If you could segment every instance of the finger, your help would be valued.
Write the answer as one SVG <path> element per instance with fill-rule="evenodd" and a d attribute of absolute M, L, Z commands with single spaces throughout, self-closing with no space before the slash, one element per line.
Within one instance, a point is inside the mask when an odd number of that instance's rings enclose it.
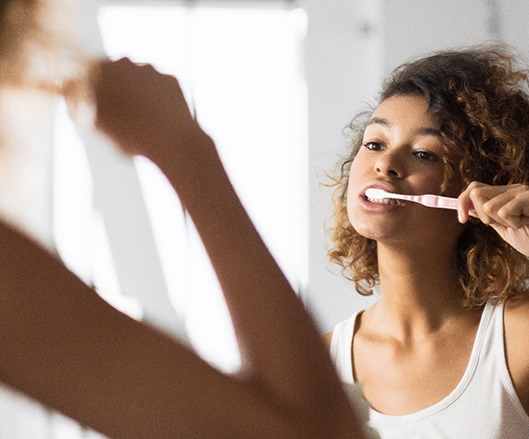
<path fill-rule="evenodd" d="M 491 217 L 495 218 L 498 223 L 507 227 L 518 228 L 527 224 L 527 220 L 529 220 L 529 189 L 526 187 L 520 187 L 500 195 L 488 201 L 484 206 L 484 208 L 491 211 Z"/>
<path fill-rule="evenodd" d="M 497 219 L 496 216 L 496 209 L 492 208 L 492 204 L 487 204 L 493 199 L 510 190 L 510 186 L 494 186 L 483 184 L 484 183 L 473 182 L 468 189 L 468 199 L 471 203 L 474 216 L 480 219 L 484 223 L 490 225 L 495 223 Z"/>
<path fill-rule="evenodd" d="M 117 61 L 103 61 L 98 66 L 97 75 L 92 79 L 94 110 L 94 125 L 97 130 L 104 135 L 120 150 L 128 154 L 132 154 L 133 150 L 127 141 L 127 137 L 128 125 L 126 121 L 127 117 L 124 113 L 124 109 L 128 109 L 134 106 L 131 102 L 127 106 L 128 91 L 131 87 L 130 84 L 135 73 L 135 65 L 127 58 L 123 58 Z"/>
<path fill-rule="evenodd" d="M 131 74 L 134 74 L 134 64 L 127 58 L 123 58 L 117 61 L 105 61 L 100 63 L 98 67 L 97 77 L 93 78 L 94 96 L 96 108 L 96 126 L 104 131 L 106 119 L 111 120 L 116 114 L 114 110 L 126 94 L 127 86 L 131 79 Z"/>
<path fill-rule="evenodd" d="M 478 214 L 475 210 L 471 196 L 472 192 L 477 189 L 486 186 L 482 183 L 473 181 L 459 196 L 458 199 L 458 217 L 459 221 L 463 224 L 467 222 L 470 216 L 478 216 Z"/>
<path fill-rule="evenodd" d="M 461 209 L 466 213 L 472 214 L 471 210 L 466 210 L 469 202 L 472 203 L 475 213 L 485 224 L 491 224 L 496 221 L 503 225 L 507 225 L 504 219 L 509 216 L 506 211 L 502 211 L 501 216 L 498 215 L 498 211 L 513 198 L 519 194 L 527 191 L 527 186 L 521 184 L 503 185 L 492 186 L 477 182 L 472 182 L 463 193 L 461 197 Z M 462 218 L 468 219 L 464 214 Z"/>
<path fill-rule="evenodd" d="M 476 217 L 480 219 L 483 223 L 489 225 L 495 222 L 493 218 L 483 209 L 483 205 L 489 200 L 480 192 L 475 191 L 470 194 L 470 198 L 472 202 L 474 212 Z"/>
<path fill-rule="evenodd" d="M 497 224 L 506 227 L 517 227 L 518 223 L 515 219 L 518 215 L 515 211 L 517 208 L 514 202 L 514 194 L 511 192 L 504 192 L 485 202 L 482 207 L 483 212 L 490 218 L 489 224 Z"/>
<path fill-rule="evenodd" d="M 525 204 L 529 195 L 528 186 L 520 184 L 511 184 L 513 185 L 493 186 L 483 187 L 481 190 L 483 198 L 488 200 L 484 202 L 483 209 L 488 215 L 501 221 L 513 214 L 516 215 L 521 215 Z"/>

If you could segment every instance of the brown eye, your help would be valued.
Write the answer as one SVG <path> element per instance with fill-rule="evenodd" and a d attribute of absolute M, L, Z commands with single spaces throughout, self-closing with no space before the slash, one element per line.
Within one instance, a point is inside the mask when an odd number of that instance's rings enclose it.
<path fill-rule="evenodd" d="M 416 157 L 424 161 L 437 161 L 437 156 L 429 152 L 425 151 L 417 151 L 413 153 Z"/>
<path fill-rule="evenodd" d="M 364 147 L 370 151 L 380 151 L 382 148 L 382 144 L 377 142 L 365 142 L 363 143 L 363 147 Z"/>

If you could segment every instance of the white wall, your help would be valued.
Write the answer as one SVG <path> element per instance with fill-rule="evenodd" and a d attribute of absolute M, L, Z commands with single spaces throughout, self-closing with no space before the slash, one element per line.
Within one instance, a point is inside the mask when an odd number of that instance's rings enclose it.
<path fill-rule="evenodd" d="M 357 304 L 357 296 L 349 282 L 345 282 L 337 273 L 336 269 L 327 262 L 324 228 L 326 220 L 330 215 L 331 191 L 320 185 L 326 181 L 326 174 L 333 171 L 339 157 L 344 152 L 345 140 L 341 131 L 360 108 L 363 101 L 375 92 L 381 72 L 379 54 L 381 42 L 381 24 L 378 11 L 381 5 L 379 0 L 366 1 L 360 0 L 335 0 L 329 3 L 316 0 L 306 0 L 301 3 L 308 13 L 308 33 L 306 43 L 306 75 L 309 97 L 309 179 L 310 191 L 309 214 L 309 285 L 304 298 L 325 330 L 329 329 L 330 324 L 348 315 Z"/>

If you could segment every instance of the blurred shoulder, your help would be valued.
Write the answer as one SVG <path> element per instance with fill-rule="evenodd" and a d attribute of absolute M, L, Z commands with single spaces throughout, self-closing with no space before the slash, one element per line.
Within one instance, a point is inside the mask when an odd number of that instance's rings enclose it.
<path fill-rule="evenodd" d="M 327 332 L 322 335 L 325 345 L 330 351 L 332 341 L 333 333 L 333 331 L 329 331 L 331 332 Z"/>

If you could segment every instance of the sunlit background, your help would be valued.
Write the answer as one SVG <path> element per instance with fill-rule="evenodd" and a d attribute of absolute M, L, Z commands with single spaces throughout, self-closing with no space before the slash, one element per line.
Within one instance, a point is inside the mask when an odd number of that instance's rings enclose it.
<path fill-rule="evenodd" d="M 287 8 L 254 9 L 192 8 L 162 5 L 152 7 L 119 5 L 100 8 L 98 19 L 105 51 L 113 59 L 127 56 L 137 62 L 149 62 L 162 71 L 176 76 L 181 80 L 189 102 L 205 130 L 213 136 L 223 161 L 238 193 L 266 242 L 294 287 L 299 290 L 306 286 L 308 265 L 307 238 L 307 165 L 307 103 L 301 51 L 307 20 L 304 10 Z M 146 160 L 136 159 L 135 163 L 168 292 L 184 323 L 185 335 L 203 356 L 226 370 L 236 367 L 238 360 L 233 336 L 218 284 L 192 224 L 185 216 L 174 192 L 157 169 Z M 121 289 L 112 262 L 112 250 L 107 243 L 105 229 L 97 205 L 92 205 L 92 176 L 84 148 L 66 117 L 61 117 L 57 127 L 55 236 L 59 252 L 69 265 L 91 280 L 102 294 L 120 308 L 141 318 L 141 306 Z M 127 212 L 118 212 L 123 222 L 128 221 Z"/>

